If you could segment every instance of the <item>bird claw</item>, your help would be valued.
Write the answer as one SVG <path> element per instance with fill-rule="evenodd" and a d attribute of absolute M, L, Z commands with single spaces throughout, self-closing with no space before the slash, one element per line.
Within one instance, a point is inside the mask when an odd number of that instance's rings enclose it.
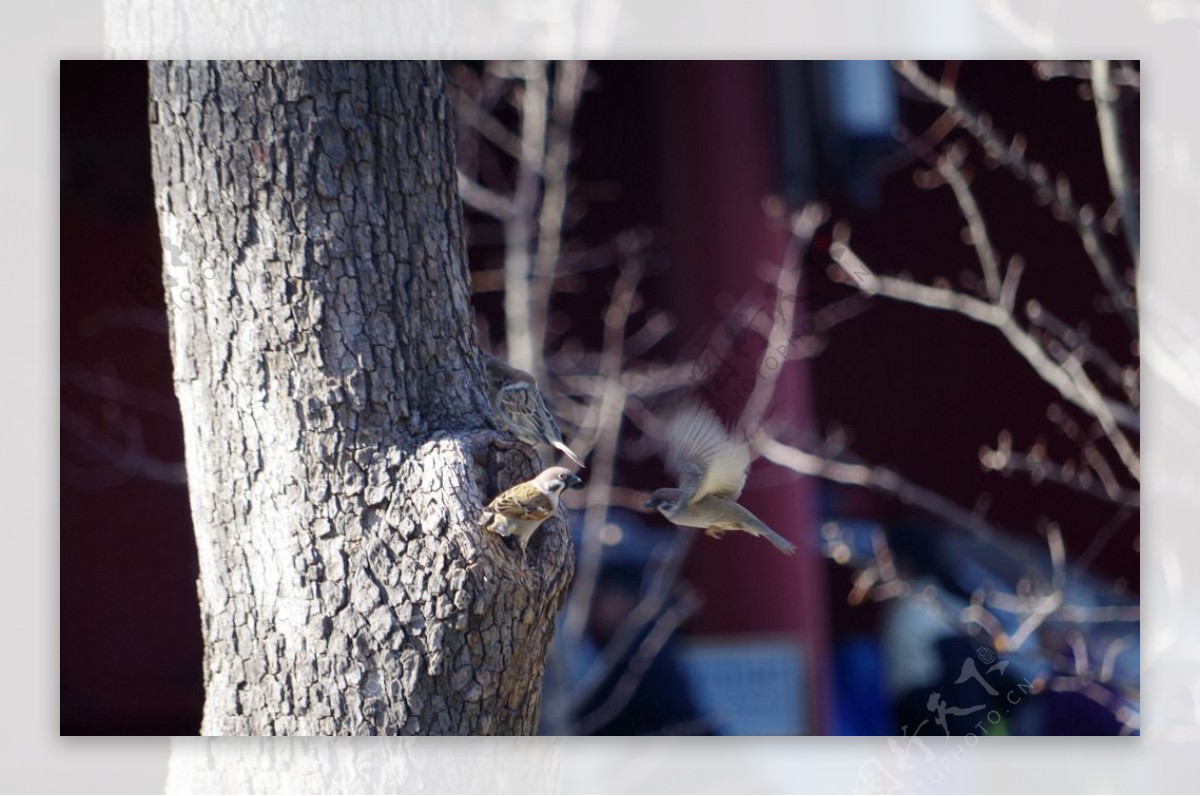
<path fill-rule="evenodd" d="M 705 532 L 706 535 L 713 538 L 718 539 L 722 537 L 724 533 L 724 529 L 712 528 L 708 528 Z"/>

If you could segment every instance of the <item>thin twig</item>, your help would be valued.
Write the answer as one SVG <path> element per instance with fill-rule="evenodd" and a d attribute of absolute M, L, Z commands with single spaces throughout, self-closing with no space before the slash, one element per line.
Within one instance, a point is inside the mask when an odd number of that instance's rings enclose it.
<path fill-rule="evenodd" d="M 475 210 L 485 213 L 500 221 L 505 221 L 513 217 L 516 211 L 514 205 L 510 199 L 487 188 L 478 183 L 460 171 L 458 175 L 458 186 L 460 195 L 463 201 Z"/>
<path fill-rule="evenodd" d="M 661 615 L 677 586 L 680 572 L 696 534 L 687 529 L 677 528 L 674 538 L 652 574 L 643 596 L 617 627 L 601 651 L 599 657 L 580 680 L 571 699 L 572 712 L 587 703 L 627 656 L 644 629 Z"/>
<path fill-rule="evenodd" d="M 179 417 L 179 404 L 167 393 L 145 388 L 123 380 L 113 373 L 105 373 L 83 367 L 72 366 L 64 368 L 62 375 L 62 386 L 70 385 L 89 395 L 119 404 L 124 407 L 140 410 L 174 420 Z"/>
<path fill-rule="evenodd" d="M 1093 60 L 1091 65 L 1093 94 L 1104 161 L 1113 195 L 1120 209 L 1121 219 L 1135 267 L 1140 263 L 1140 225 L 1138 204 L 1133 187 L 1130 183 L 1122 131 L 1117 115 L 1117 104 L 1119 93 L 1113 82 L 1111 61 Z"/>
<path fill-rule="evenodd" d="M 604 316 L 605 326 L 602 348 L 600 374 L 606 382 L 596 408 L 594 427 L 595 451 L 589 473 L 589 483 L 579 559 L 574 585 L 569 596 L 564 624 L 564 635 L 571 640 L 581 639 L 599 572 L 602 544 L 600 532 L 607 515 L 625 401 L 625 393 L 621 386 L 620 376 L 624 358 L 624 345 L 626 329 L 641 278 L 642 266 L 635 256 L 620 273 Z"/>
<path fill-rule="evenodd" d="M 968 225 L 971 244 L 975 250 L 984 276 L 988 294 L 992 300 L 998 302 L 1001 297 L 1001 281 L 999 259 L 997 252 L 989 237 L 982 214 L 961 168 L 965 153 L 956 146 L 936 160 L 938 173 L 951 188 L 962 214 Z"/>
<path fill-rule="evenodd" d="M 456 118 L 471 127 L 496 148 L 515 159 L 520 158 L 522 149 L 520 137 L 511 131 L 493 115 L 485 111 L 476 102 L 461 100 L 455 104 Z"/>
<path fill-rule="evenodd" d="M 1046 618 L 1046 622 L 1064 622 L 1074 624 L 1104 624 L 1137 622 L 1140 618 L 1140 607 L 1136 605 L 1077 605 L 1064 603 Z M 1041 599 L 1031 600 L 1030 596 L 1024 596 L 994 591 L 989 591 L 984 597 L 982 603 L 997 610 L 1018 615 L 1029 615 L 1033 610 L 1033 604 Z"/>
<path fill-rule="evenodd" d="M 997 617 L 982 604 L 973 602 L 960 611 L 960 618 L 963 623 L 973 623 L 979 626 L 987 635 L 992 643 L 999 648 L 1006 635 L 1002 624 Z"/>
<path fill-rule="evenodd" d="M 1066 78 L 1089 82 L 1093 79 L 1090 61 L 1038 60 L 1033 62 L 1035 76 L 1042 80 L 1048 80 Z M 1140 90 L 1140 73 L 1125 63 L 1115 65 L 1111 72 L 1113 85 Z"/>
<path fill-rule="evenodd" d="M 842 462 L 814 454 L 783 443 L 761 431 L 750 439 L 753 448 L 769 461 L 802 474 L 817 476 L 834 482 L 877 490 L 894 496 L 906 505 L 912 505 L 967 531 L 981 542 L 1004 547 L 1005 533 L 979 517 L 972 511 L 956 504 L 942 495 L 912 483 L 890 469 L 863 464 Z"/>
<path fill-rule="evenodd" d="M 1087 570 L 1091 563 L 1107 544 L 1114 534 L 1133 513 L 1133 508 L 1123 505 L 1105 524 L 1089 543 L 1088 546 L 1076 561 L 1076 568 L 1081 573 Z"/>
<path fill-rule="evenodd" d="M 1084 471 L 1078 467 L 1067 465 L 1025 452 L 985 447 L 981 452 L 980 459 L 985 468 L 998 472 L 1016 472 L 1029 474 L 1034 484 L 1044 481 L 1062 486 L 1109 503 L 1135 508 L 1140 506 L 1140 491 L 1123 488 L 1114 482 L 1084 480 L 1081 475 Z"/>
<path fill-rule="evenodd" d="M 739 423 L 740 427 L 750 433 L 757 430 L 774 395 L 778 378 L 783 369 L 780 353 L 788 350 L 797 311 L 798 297 L 802 273 L 802 262 L 815 230 L 828 218 L 824 207 L 814 204 L 797 213 L 793 219 L 791 233 L 775 285 L 775 300 L 771 326 L 763 353 L 758 364 L 758 378 L 742 413 Z M 772 358 L 778 361 L 775 368 L 768 365 Z"/>
<path fill-rule="evenodd" d="M 840 242 L 831 247 L 831 256 L 854 279 L 860 290 L 870 295 L 877 295 L 930 308 L 949 311 L 999 330 L 1017 353 L 1021 354 L 1041 378 L 1059 391 L 1063 398 L 1080 407 L 1096 418 L 1132 476 L 1138 478 L 1140 465 L 1137 453 L 1118 425 L 1138 428 L 1140 421 L 1137 411 L 1131 407 L 1103 396 L 1086 373 L 1073 358 L 1064 363 L 1055 362 L 1032 336 L 1020 327 L 1011 313 L 1002 307 L 947 288 L 927 286 L 904 279 L 877 275 L 845 244 Z"/>
<path fill-rule="evenodd" d="M 1125 390 L 1130 397 L 1132 405 L 1136 406 L 1136 380 L 1131 387 L 1126 376 L 1126 369 L 1107 351 L 1093 340 L 1087 332 L 1070 326 L 1052 313 L 1036 300 L 1030 300 L 1026 305 L 1025 314 L 1031 323 L 1051 334 L 1072 354 L 1081 362 L 1094 364 L 1112 384 Z M 1060 356 L 1058 361 L 1064 361 L 1067 356 Z"/>
<path fill-rule="evenodd" d="M 1016 177 L 1031 186 L 1037 196 L 1045 198 L 1057 211 L 1056 215 L 1075 229 L 1114 305 L 1132 332 L 1136 333 L 1138 328 L 1134 297 L 1130 288 L 1119 278 L 1112 258 L 1103 244 L 1096 216 L 1089 208 L 1080 207 L 1072 197 L 1069 181 L 1062 174 L 1053 182 L 1044 167 L 1025 158 L 1023 148 L 1005 140 L 995 129 L 989 120 L 961 99 L 953 85 L 938 82 L 923 72 L 914 61 L 899 61 L 894 63 L 896 71 L 924 96 L 952 113 L 960 127 L 970 134 L 983 148 L 987 155 L 1006 167 Z"/>
<path fill-rule="evenodd" d="M 538 224 L 538 235 L 530 280 L 534 344 L 542 351 L 547 346 L 546 331 L 554 277 L 560 258 L 564 220 L 567 204 L 569 167 L 571 156 L 571 136 L 586 74 L 586 61 L 561 61 L 556 64 L 552 104 L 543 141 L 543 187 Z"/>
<path fill-rule="evenodd" d="M 700 606 L 700 599 L 694 590 L 687 589 L 672 606 L 655 620 L 651 630 L 641 642 L 622 675 L 605 701 L 593 711 L 580 719 L 577 728 L 579 734 L 591 734 L 618 715 L 632 697 L 649 667 L 675 632 Z"/>
<path fill-rule="evenodd" d="M 538 383 L 545 383 L 545 372 L 540 352 L 536 350 L 533 333 L 531 286 L 531 244 L 537 211 L 540 180 L 544 167 L 548 88 L 545 63 L 529 61 L 511 67 L 523 78 L 520 94 L 520 156 L 517 162 L 517 174 L 512 201 L 514 212 L 503 221 L 505 245 L 505 280 L 504 303 L 508 359 L 510 364 L 533 375 Z"/>
<path fill-rule="evenodd" d="M 102 488 L 112 486 L 130 479 L 142 479 L 153 482 L 180 485 L 187 484 L 186 468 L 183 462 L 168 461 L 154 456 L 146 450 L 141 424 L 136 418 L 128 417 L 99 425 L 87 417 L 63 406 L 60 410 L 62 428 L 75 447 L 96 465 L 89 468 L 64 460 L 64 473 L 68 482 L 84 488 Z"/>
<path fill-rule="evenodd" d="M 1131 646 L 1130 637 L 1126 636 L 1114 640 L 1106 649 L 1099 673 L 1098 680 L 1103 683 L 1109 682 L 1112 678 L 1115 667 L 1116 659 L 1123 650 Z"/>

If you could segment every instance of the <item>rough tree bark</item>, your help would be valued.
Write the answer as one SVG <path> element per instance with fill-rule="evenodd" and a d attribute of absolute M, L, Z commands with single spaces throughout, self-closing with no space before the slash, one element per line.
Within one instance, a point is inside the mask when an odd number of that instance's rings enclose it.
<path fill-rule="evenodd" d="M 570 538 L 561 522 L 548 523 L 530 544 L 530 564 L 474 523 L 487 497 L 534 474 L 535 458 L 526 447 L 511 447 L 491 429 L 470 302 L 454 166 L 453 132 L 437 63 L 239 62 L 162 62 L 151 65 L 151 122 L 156 200 L 163 243 L 175 388 L 182 409 L 191 505 L 200 566 L 199 593 L 206 647 L 203 734 L 511 734 L 537 731 L 544 655 L 571 571 Z"/>

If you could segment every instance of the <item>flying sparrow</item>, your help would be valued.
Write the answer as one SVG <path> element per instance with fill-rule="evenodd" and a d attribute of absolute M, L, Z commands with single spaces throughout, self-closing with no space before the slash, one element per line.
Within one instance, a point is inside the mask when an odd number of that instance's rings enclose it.
<path fill-rule="evenodd" d="M 796 547 L 767 526 L 749 511 L 735 502 L 744 487 L 749 463 L 747 443 L 735 439 L 712 412 L 700 404 L 688 404 L 674 414 L 665 426 L 664 439 L 667 445 L 666 468 L 678 481 L 679 488 L 661 488 L 652 492 L 644 508 L 657 510 L 674 524 L 705 529 L 708 535 L 719 538 L 723 532 L 731 530 L 743 531 L 766 539 L 785 554 L 792 554 Z"/>
<path fill-rule="evenodd" d="M 491 501 L 481 515 L 479 521 L 482 527 L 503 537 L 514 536 L 518 539 L 523 559 L 530 538 L 544 521 L 555 515 L 558 507 L 560 495 L 565 488 L 581 488 L 582 480 L 564 467 L 551 467 L 544 470 L 532 480 L 521 483 L 503 492 Z"/>
<path fill-rule="evenodd" d="M 487 354 L 486 362 L 494 412 L 501 425 L 519 440 L 530 445 L 550 445 L 562 452 L 579 466 L 584 466 L 583 461 L 563 442 L 561 433 L 552 415 L 547 407 L 532 375 L 509 365 Z"/>

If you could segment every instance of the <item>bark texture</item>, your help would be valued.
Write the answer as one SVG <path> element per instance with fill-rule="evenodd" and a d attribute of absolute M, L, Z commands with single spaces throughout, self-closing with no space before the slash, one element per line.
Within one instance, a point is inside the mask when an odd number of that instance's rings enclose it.
<path fill-rule="evenodd" d="M 481 507 L 493 494 L 535 474 L 536 455 L 492 431 L 470 301 L 455 176 L 452 126 L 437 63 L 251 62 L 157 62 L 150 67 L 153 162 L 169 309 L 175 387 L 183 414 L 190 496 L 200 566 L 199 593 L 206 646 L 203 734 L 511 734 L 536 732 L 544 656 L 571 571 L 570 539 L 562 522 L 552 520 L 532 539 L 528 567 L 500 540 L 475 524 Z"/>

